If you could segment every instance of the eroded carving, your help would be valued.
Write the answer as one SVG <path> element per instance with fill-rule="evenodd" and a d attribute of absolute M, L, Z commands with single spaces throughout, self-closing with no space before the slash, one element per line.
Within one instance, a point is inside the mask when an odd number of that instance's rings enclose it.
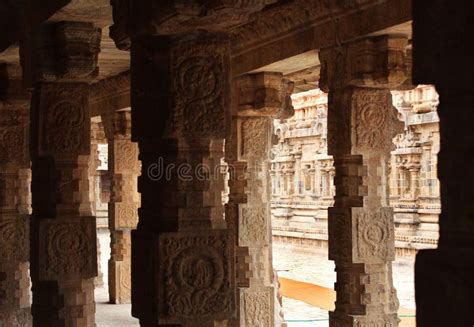
<path fill-rule="evenodd" d="M 184 235 L 166 234 L 160 235 L 159 256 L 159 272 L 161 284 L 163 288 L 163 298 L 160 305 L 163 309 L 158 312 L 174 321 L 196 317 L 206 317 L 210 319 L 214 317 L 223 317 L 232 312 L 234 299 L 233 286 L 234 282 L 233 277 L 234 262 L 233 251 L 233 238 L 224 232 L 208 232 L 204 235 L 194 234 L 189 233 Z"/>
<path fill-rule="evenodd" d="M 95 277 L 97 273 L 96 244 L 95 217 L 82 217 L 61 220 L 55 219 L 43 219 L 40 223 L 40 233 L 43 237 L 40 240 L 40 279 L 45 280 L 53 280 L 59 277 L 68 277 L 79 276 L 82 278 L 88 278 Z"/>

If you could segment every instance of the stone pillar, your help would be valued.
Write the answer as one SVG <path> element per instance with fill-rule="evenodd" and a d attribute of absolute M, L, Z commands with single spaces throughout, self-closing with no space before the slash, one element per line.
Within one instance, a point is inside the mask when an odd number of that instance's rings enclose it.
<path fill-rule="evenodd" d="M 29 184 L 31 179 L 30 162 L 28 145 L 29 113 L 31 94 L 21 87 L 21 71 L 5 64 L 0 64 L 0 221 L 0 324 L 7 326 L 31 326 L 29 264 L 29 216 L 31 209 Z"/>
<path fill-rule="evenodd" d="M 415 271 L 415 293 L 417 309 L 416 316 L 418 326 L 472 326 L 474 322 L 473 300 L 474 296 L 474 204 L 474 174 L 472 169 L 474 160 L 474 134 L 472 128 L 474 100 L 474 64 L 471 59 L 472 51 L 465 44 L 473 38 L 474 22 L 471 18 L 474 7 L 473 1 L 460 1 L 454 6 L 450 3 L 439 1 L 429 2 L 413 2 L 413 75 L 414 83 L 423 84 L 434 84 L 439 95 L 438 113 L 440 121 L 440 151 L 438 155 L 438 176 L 440 181 L 441 211 L 439 218 L 439 240 L 437 249 L 419 251 L 416 258 Z"/>
<path fill-rule="evenodd" d="M 325 92 L 329 91 L 328 130 L 328 153 L 334 157 L 336 192 L 334 206 L 329 209 L 328 233 L 329 237 L 329 258 L 335 261 L 337 276 L 335 287 L 337 293 L 336 310 L 330 313 L 330 326 L 398 326 L 397 314 L 398 302 L 393 284 L 391 262 L 395 259 L 393 210 L 388 205 L 388 183 L 387 164 L 392 146 L 392 138 L 403 129 L 403 124 L 398 121 L 389 88 L 397 86 L 405 80 L 406 70 L 404 59 L 407 39 L 403 37 L 381 36 L 359 40 L 336 48 L 325 49 L 320 52 L 322 67 L 320 86 Z"/>
<path fill-rule="evenodd" d="M 104 144 L 104 133 L 102 123 L 92 120 L 91 123 L 91 152 L 89 164 L 89 190 L 90 200 L 92 209 L 92 213 L 97 219 L 97 204 L 99 200 L 100 194 L 98 191 L 98 185 L 100 177 L 100 173 L 97 170 L 100 164 L 99 153 L 99 144 Z M 94 283 L 96 287 L 104 287 L 103 273 L 101 267 L 101 252 L 99 239 L 97 237 L 97 259 L 98 275 L 95 279 Z"/>
<path fill-rule="evenodd" d="M 132 47 L 132 139 L 138 142 L 142 171 L 138 181 L 138 189 L 141 194 L 141 205 L 137 230 L 132 231 L 132 314 L 139 319 L 142 326 L 170 325 L 193 326 L 210 326 L 216 321 L 221 321 L 231 318 L 235 311 L 235 267 L 234 239 L 223 218 L 222 192 L 224 188 L 223 179 L 220 169 L 227 116 L 230 104 L 229 72 L 230 56 L 229 41 L 225 35 L 211 34 L 197 34 L 184 37 L 154 37 L 134 40 Z"/>
<path fill-rule="evenodd" d="M 108 143 L 108 157 L 109 173 L 111 177 L 111 198 L 109 204 L 109 226 L 111 237 L 111 256 L 109 262 L 108 276 L 109 298 L 111 303 L 130 303 L 131 299 L 131 230 L 136 228 L 138 221 L 138 208 L 140 204 L 140 195 L 137 188 L 137 179 L 140 172 L 140 163 L 138 159 L 138 144 L 131 141 L 131 111 L 119 111 L 104 118 Z"/>
<path fill-rule="evenodd" d="M 32 311 L 34 326 L 94 326 L 95 317 L 94 288 L 94 278 L 97 274 L 96 229 L 89 192 L 89 167 L 91 150 L 89 100 L 89 80 L 97 74 L 97 58 L 99 50 L 101 31 L 88 23 L 63 22 L 46 25 L 31 38 L 30 43 L 23 48 L 23 64 L 31 69 L 30 74 L 36 82 L 31 117 L 32 201 L 33 212 L 31 220 L 31 275 L 33 283 L 33 300 Z"/>
<path fill-rule="evenodd" d="M 279 322 L 275 321 L 275 289 L 272 263 L 271 220 L 270 203 L 271 199 L 270 180 L 270 156 L 273 120 L 281 114 L 281 109 L 289 110 L 293 108 L 282 108 L 289 96 L 287 92 L 286 85 L 282 80 L 282 75 L 277 73 L 260 73 L 237 78 L 233 83 L 234 102 L 232 108 L 232 118 L 226 140 L 226 161 L 232 169 L 233 173 L 229 182 L 230 190 L 229 202 L 226 207 L 226 220 L 238 235 L 237 246 L 248 249 L 250 269 L 248 288 L 241 288 L 238 297 L 239 315 L 232 326 L 260 326 L 264 327 L 279 326 Z"/>

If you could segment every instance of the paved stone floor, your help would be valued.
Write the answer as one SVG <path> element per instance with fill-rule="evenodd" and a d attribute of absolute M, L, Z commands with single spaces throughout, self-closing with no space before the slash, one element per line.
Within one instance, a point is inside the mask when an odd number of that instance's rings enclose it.
<path fill-rule="evenodd" d="M 333 288 L 336 277 L 333 262 L 327 259 L 327 249 L 316 248 L 311 250 L 293 246 L 275 243 L 273 247 L 273 257 L 274 267 L 278 272 L 279 276 L 315 284 L 326 287 Z M 120 305 L 108 304 L 107 277 L 107 261 L 110 255 L 110 236 L 108 230 L 100 230 L 98 234 L 101 247 L 101 262 L 105 285 L 101 288 L 97 289 L 95 293 L 96 303 L 96 323 L 98 327 L 139 326 L 138 320 L 131 317 L 131 304 Z M 288 327 L 306 327 L 310 326 L 319 327 L 328 326 L 328 312 L 299 301 L 284 297 L 283 302 L 285 318 L 288 322 Z M 415 309 L 414 294 L 414 260 L 409 258 L 397 258 L 393 265 L 394 282 L 397 289 L 401 308 Z"/>
<path fill-rule="evenodd" d="M 336 278 L 336 274 L 334 270 L 334 262 L 327 260 L 327 249 L 320 248 L 310 249 L 306 249 L 289 245 L 273 243 L 273 261 L 274 267 L 278 272 L 279 276 L 315 284 L 329 288 L 333 288 Z M 328 312 L 299 301 L 287 298 L 283 298 L 283 308 L 285 315 L 289 327 L 328 326 Z M 397 289 L 400 306 L 404 308 L 411 309 L 415 309 L 414 292 L 414 258 L 397 258 L 393 265 L 394 284 Z"/>

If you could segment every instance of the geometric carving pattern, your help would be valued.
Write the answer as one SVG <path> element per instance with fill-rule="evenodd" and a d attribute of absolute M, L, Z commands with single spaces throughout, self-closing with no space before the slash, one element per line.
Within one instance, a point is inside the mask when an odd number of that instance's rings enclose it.
<path fill-rule="evenodd" d="M 243 299 L 245 314 L 245 327 L 274 327 L 273 318 L 271 314 L 273 306 L 274 298 L 274 292 L 273 288 L 269 288 L 264 291 L 244 291 L 242 295 L 243 295 Z"/>
<path fill-rule="evenodd" d="M 159 239 L 159 252 L 158 256 L 159 268 L 159 283 L 163 295 L 159 299 L 162 310 L 158 310 L 161 314 L 160 318 L 166 319 L 167 323 L 201 317 L 208 319 L 223 319 L 232 313 L 234 300 L 234 257 L 233 253 L 234 243 L 233 237 L 226 231 L 221 231 L 206 231 L 205 235 L 196 233 L 160 234 Z"/>
<path fill-rule="evenodd" d="M 95 217 L 82 217 L 78 218 L 56 219 L 41 219 L 40 222 L 40 280 L 55 280 L 61 277 L 71 277 L 90 278 L 95 277 L 97 273 Z"/>
<path fill-rule="evenodd" d="M 133 143 L 129 140 L 122 141 L 114 140 L 114 143 L 118 143 L 118 147 L 115 151 L 114 160 L 117 166 L 117 172 L 121 172 L 124 170 L 130 170 L 137 169 L 138 159 L 138 145 L 135 143 Z"/>

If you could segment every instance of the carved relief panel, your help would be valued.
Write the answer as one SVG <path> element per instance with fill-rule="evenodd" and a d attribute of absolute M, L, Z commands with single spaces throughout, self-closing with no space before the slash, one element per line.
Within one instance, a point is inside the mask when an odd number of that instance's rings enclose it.
<path fill-rule="evenodd" d="M 178 323 L 195 319 L 217 320 L 229 317 L 233 312 L 235 298 L 234 257 L 234 238 L 226 230 L 220 231 L 208 231 L 204 234 L 193 233 L 165 234 L 160 234 L 157 257 L 159 278 L 157 284 L 159 295 L 159 301 L 160 323 Z"/>
<path fill-rule="evenodd" d="M 40 94 L 40 123 L 39 127 L 40 141 L 40 155 L 46 155 L 65 156 L 90 155 L 90 117 L 88 107 L 88 85 L 84 83 L 45 83 L 41 85 Z"/>
<path fill-rule="evenodd" d="M 71 278 L 75 277 L 82 278 L 91 278 L 97 276 L 96 231 L 95 217 L 80 217 L 82 218 L 40 219 L 39 235 L 41 235 L 39 246 L 39 261 L 40 265 L 39 270 L 40 280 L 46 281 L 64 277 Z"/>

